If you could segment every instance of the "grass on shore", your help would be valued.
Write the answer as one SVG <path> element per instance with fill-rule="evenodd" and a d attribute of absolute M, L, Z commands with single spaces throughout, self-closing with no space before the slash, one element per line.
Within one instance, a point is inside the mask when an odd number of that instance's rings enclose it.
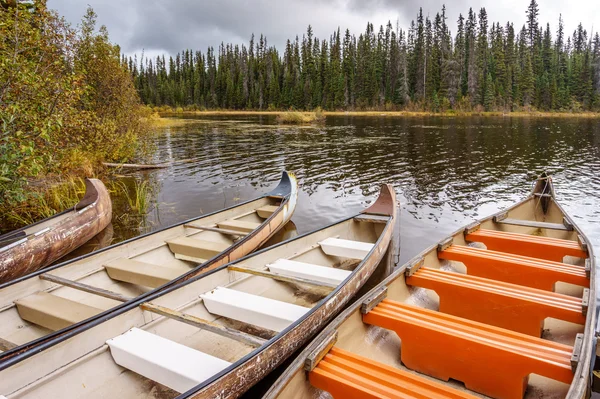
<path fill-rule="evenodd" d="M 148 124 L 151 128 L 164 127 L 169 127 L 180 126 L 184 125 L 188 122 L 186 119 L 172 118 L 164 117 L 160 116 L 158 112 L 153 112 L 147 119 Z"/>
<path fill-rule="evenodd" d="M 494 116 L 513 117 L 545 117 L 568 118 L 600 118 L 600 113 L 596 112 L 565 112 L 553 111 L 549 112 L 541 111 L 517 111 L 513 112 L 491 111 L 462 111 L 452 110 L 444 112 L 416 111 L 372 111 L 321 111 L 322 116 L 354 116 L 359 117 L 363 116 L 370 117 L 425 117 L 429 116 L 444 117 L 471 117 L 475 116 L 488 117 Z M 178 110 L 177 114 L 182 114 L 208 116 L 233 116 L 256 115 L 269 115 L 278 116 L 283 113 L 287 114 L 291 112 L 254 110 Z M 173 109 L 169 110 L 163 107 L 159 112 L 165 115 L 176 113 Z M 311 114 L 308 112 L 298 112 L 290 111 L 299 114 Z"/>
<path fill-rule="evenodd" d="M 34 193 L 28 200 L 6 209 L 1 209 L 2 219 L 9 225 L 15 228 L 31 224 L 35 222 L 49 217 L 57 213 L 76 205 L 83 196 L 85 192 L 85 183 L 83 178 L 71 178 L 62 182 L 46 186 L 40 186 L 33 189 Z"/>

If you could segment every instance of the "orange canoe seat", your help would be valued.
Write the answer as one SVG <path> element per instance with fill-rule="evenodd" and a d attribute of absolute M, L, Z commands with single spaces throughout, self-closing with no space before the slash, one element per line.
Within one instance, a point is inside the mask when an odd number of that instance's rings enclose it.
<path fill-rule="evenodd" d="M 395 331 L 401 339 L 401 360 L 407 368 L 447 381 L 451 378 L 464 382 L 465 386 L 469 389 L 497 399 L 522 399 L 526 389 L 529 375 L 533 373 L 565 383 L 570 384 L 573 378 L 572 363 L 573 347 L 520 333 L 446 314 L 385 299 L 362 317 L 365 323 Z"/>
<path fill-rule="evenodd" d="M 586 252 L 578 242 L 574 241 L 526 234 L 506 232 L 486 229 L 478 229 L 474 231 L 466 231 L 465 240 L 475 242 L 480 242 L 486 245 L 487 249 L 544 259 L 561 262 L 566 255 L 582 258 L 588 258 L 587 250 Z"/>
<path fill-rule="evenodd" d="M 584 307 L 582 298 L 575 297 L 488 279 L 423 267 L 406 279 L 407 284 L 433 290 L 440 296 L 440 312 L 445 313 L 539 337 L 542 331 L 545 318 L 550 317 L 584 325 L 587 306 Z"/>
<path fill-rule="evenodd" d="M 329 393 L 337 399 L 388 398 L 407 399 L 411 398 L 420 399 L 429 399 L 433 398 L 440 399 L 448 398 L 455 399 L 476 399 L 473 395 L 455 389 L 408 372 L 391 367 L 334 347 L 329 352 L 318 364 L 316 368 L 309 373 L 309 380 L 312 385 Z"/>
<path fill-rule="evenodd" d="M 461 262 L 465 264 L 468 274 L 549 291 L 554 291 L 554 284 L 559 281 L 589 288 L 590 281 L 583 266 L 573 265 L 523 256 L 459 245 L 452 245 L 446 249 L 438 252 L 438 257 L 442 259 Z"/>

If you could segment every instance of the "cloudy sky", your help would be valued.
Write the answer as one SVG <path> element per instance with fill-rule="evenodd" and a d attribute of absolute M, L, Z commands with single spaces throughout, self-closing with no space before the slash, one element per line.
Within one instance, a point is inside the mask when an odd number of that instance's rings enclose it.
<path fill-rule="evenodd" d="M 99 23 L 107 26 L 112 41 L 120 45 L 123 51 L 130 55 L 144 51 L 146 55 L 153 56 L 161 53 L 174 54 L 185 48 L 205 51 L 208 46 L 216 47 L 222 42 L 247 43 L 252 33 L 266 35 L 269 43 L 282 49 L 288 38 L 301 37 L 310 23 L 317 37 L 326 38 L 339 26 L 344 30 L 347 26 L 355 35 L 363 32 L 368 21 L 372 22 L 376 27 L 390 20 L 395 25 L 397 20 L 401 28 L 407 28 L 421 5 L 425 14 L 433 17 L 441 8 L 442 4 L 446 3 L 450 28 L 454 33 L 459 13 L 467 14 L 469 7 L 487 9 L 489 21 L 505 23 L 510 20 L 519 28 L 525 21 L 525 10 L 530 0 L 455 0 L 451 1 L 435 0 L 410 1 L 402 0 L 163 0 L 124 0 L 118 1 L 96 0 L 48 0 L 48 6 L 56 10 L 74 24 L 78 23 L 88 4 L 97 12 Z M 556 31 L 558 17 L 561 12 L 568 32 L 572 32 L 580 21 L 588 31 L 600 29 L 600 0 L 538 0 L 540 8 L 540 23 L 550 22 L 552 31 Z"/>

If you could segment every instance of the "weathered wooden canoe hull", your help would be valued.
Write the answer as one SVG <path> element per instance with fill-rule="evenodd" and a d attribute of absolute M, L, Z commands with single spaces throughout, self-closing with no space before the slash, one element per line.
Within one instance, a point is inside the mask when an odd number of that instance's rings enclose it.
<path fill-rule="evenodd" d="M 383 185 L 380 196 L 377 202 L 363 212 L 368 214 L 383 215 L 391 216 L 377 244 L 368 256 L 345 283 L 324 299 L 324 303 L 309 313 L 296 324 L 281 332 L 266 348 L 262 348 L 250 354 L 245 358 L 237 362 L 233 370 L 226 370 L 200 386 L 182 395 L 186 398 L 233 398 L 238 397 L 262 379 L 291 355 L 306 342 L 343 308 L 366 282 L 387 254 L 387 262 L 391 264 L 394 254 L 388 251 L 393 236 L 397 213 L 396 199 L 394 190 L 391 185 Z"/>
<path fill-rule="evenodd" d="M 283 172 L 278 186 L 273 190 L 259 197 L 231 207 L 166 227 L 162 229 L 118 243 L 100 250 L 25 276 L 4 284 L 0 284 L 0 309 L 4 308 L 20 298 L 41 291 L 47 290 L 52 284 L 39 278 L 42 273 L 66 271 L 65 278 L 75 278 L 75 272 L 85 266 L 82 274 L 86 275 L 102 267 L 103 260 L 112 258 L 111 252 L 119 251 L 131 254 L 143 252 L 147 245 L 156 246 L 155 237 L 161 236 L 160 242 L 179 236 L 187 223 L 215 219 L 222 215 L 234 215 L 238 209 L 254 208 L 253 204 L 274 197 L 280 204 L 279 208 L 251 233 L 238 240 L 229 248 L 177 278 L 163 285 L 134 298 L 128 302 L 133 302 L 210 271 L 228 262 L 247 255 L 261 246 L 291 219 L 296 206 L 298 191 L 297 181 L 293 175 Z M 32 348 L 43 348 L 44 344 L 96 320 L 100 320 L 128 304 L 123 303 L 87 319 L 0 353 L 0 369 L 5 365 L 16 361 L 33 353 Z"/>
<path fill-rule="evenodd" d="M 395 271 L 374 288 L 344 310 L 319 333 L 279 377 L 262 399 L 291 398 L 299 399 L 319 396 L 319 391 L 310 386 L 305 368 L 307 359 L 316 355 L 316 362 L 324 356 L 329 348 L 337 342 L 346 342 L 348 335 L 361 336 L 368 330 L 375 334 L 373 327 L 363 327 L 361 309 L 362 304 L 384 290 L 393 295 L 407 295 L 404 280 L 406 271 L 419 259 L 437 259 L 438 245 L 444 245 L 449 239 L 445 239 L 426 249 Z M 588 246 L 588 255 L 591 262 L 590 277 L 590 298 L 596 298 L 594 254 L 589 240 L 568 217 L 562 207 L 555 201 L 552 185 L 545 181 L 546 176 L 542 175 L 533 192 L 528 198 L 496 214 L 478 221 L 483 227 L 489 228 L 494 222 L 494 218 L 512 212 L 526 216 L 533 209 L 541 205 L 541 198 L 545 200 L 544 210 L 554 213 L 553 219 L 560 220 L 562 215 L 574 226 L 574 231 L 564 232 L 565 236 L 579 235 Z M 596 322 L 596 304 L 591 301 L 583 328 L 584 338 L 578 362 L 573 374 L 573 378 L 565 397 L 569 399 L 582 399 L 590 396 L 590 361 L 595 354 L 594 329 Z M 392 349 L 392 353 L 386 354 L 381 348 L 372 350 L 380 357 L 385 354 L 387 360 L 382 362 L 387 365 L 399 365 L 398 346 L 385 344 L 386 338 L 377 334 L 369 335 L 368 342 L 378 342 L 387 349 Z M 370 349 L 364 349 L 364 338 L 340 346 L 341 348 L 356 347 L 356 353 L 366 354 Z M 464 227 L 452 233 L 449 237 L 464 244 Z M 464 390 L 464 384 L 454 384 L 459 390 Z M 535 392 L 532 397 L 538 397 Z M 551 196 L 539 196 L 547 194 Z M 404 283 L 400 287 L 399 282 Z M 362 346 L 363 351 L 358 350 Z M 368 358 L 378 360 L 373 357 Z"/>
<path fill-rule="evenodd" d="M 85 179 L 86 193 L 84 197 L 74 208 L 70 216 L 49 227 L 47 231 L 43 230 L 34 235 L 15 242 L 4 249 L 0 248 L 0 283 L 4 283 L 33 272 L 54 262 L 84 244 L 105 228 L 111 222 L 112 214 L 112 205 L 108 191 L 102 182 L 97 179 Z"/>

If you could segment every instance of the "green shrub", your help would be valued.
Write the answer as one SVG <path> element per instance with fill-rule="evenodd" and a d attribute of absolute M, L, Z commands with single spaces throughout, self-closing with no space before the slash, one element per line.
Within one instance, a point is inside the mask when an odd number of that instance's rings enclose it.
<path fill-rule="evenodd" d="M 90 7 L 77 31 L 53 11 L 48 10 L 44 0 L 36 0 L 31 3 L 9 2 L 0 8 L 0 69 L 0 123 L 2 129 L 0 137 L 0 221 L 9 217 L 8 213 L 16 211 L 14 205 L 27 202 L 42 191 L 48 185 L 38 184 L 31 188 L 31 181 L 40 180 L 49 175 L 73 176 L 88 176 L 94 174 L 103 161 L 125 161 L 132 157 L 147 126 L 144 122 L 151 111 L 141 105 L 130 74 L 125 65 L 120 64 L 120 48 L 110 42 L 105 27 L 96 28 L 96 15 Z"/>

